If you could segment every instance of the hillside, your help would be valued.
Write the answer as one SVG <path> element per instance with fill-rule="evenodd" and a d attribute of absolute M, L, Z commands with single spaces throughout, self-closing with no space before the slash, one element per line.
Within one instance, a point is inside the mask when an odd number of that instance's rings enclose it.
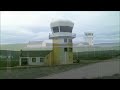
<path fill-rule="evenodd" d="M 20 44 L 5 44 L 1 45 L 0 49 L 3 50 L 8 50 L 19 51 L 27 45 L 28 44 L 22 43 Z"/>
<path fill-rule="evenodd" d="M 109 44 L 105 43 L 100 43 L 102 44 L 98 44 L 93 47 L 81 46 L 73 46 L 73 51 L 76 52 L 92 51 L 97 51 L 110 50 L 120 50 L 120 46 L 119 43 L 110 43 L 112 44 L 108 43 Z M 6 50 L 19 51 L 22 49 L 27 50 L 52 50 L 52 48 L 51 47 L 37 48 L 25 48 L 27 44 L 28 43 L 22 43 L 20 44 L 4 44 L 0 46 L 0 50 Z"/>

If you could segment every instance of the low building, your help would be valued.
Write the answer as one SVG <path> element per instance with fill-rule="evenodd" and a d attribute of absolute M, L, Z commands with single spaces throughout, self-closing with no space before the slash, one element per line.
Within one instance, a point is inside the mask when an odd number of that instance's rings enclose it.
<path fill-rule="evenodd" d="M 39 41 L 29 42 L 28 46 L 26 46 L 28 47 L 23 49 L 25 50 L 21 50 L 20 60 L 19 61 L 20 65 L 42 65 L 47 66 L 58 65 L 69 64 L 73 64 L 73 47 L 72 38 L 73 40 L 76 36 L 76 34 L 74 33 L 72 33 L 73 28 L 74 24 L 73 22 L 66 20 L 68 21 L 62 20 L 57 20 L 59 21 L 55 21 L 50 23 L 50 27 L 52 32 L 53 33 L 49 34 L 49 39 L 52 39 L 53 43 L 51 44 L 48 44 L 48 46 L 51 46 L 52 45 L 52 50 L 47 51 L 41 49 L 42 45 L 45 46 L 42 41 L 40 43 Z M 51 49 L 51 47 L 49 48 L 50 49 Z"/>
<path fill-rule="evenodd" d="M 37 47 L 35 48 L 40 47 L 46 47 L 46 42 L 42 41 L 29 41 L 28 45 L 25 47 L 30 48 L 34 48 Z"/>
<path fill-rule="evenodd" d="M 46 55 L 47 55 L 52 51 L 50 50 L 21 50 L 20 58 L 19 62 L 20 66 L 27 65 L 42 65 L 40 66 L 45 65 L 43 66 L 47 65 L 45 63 L 45 59 Z"/>

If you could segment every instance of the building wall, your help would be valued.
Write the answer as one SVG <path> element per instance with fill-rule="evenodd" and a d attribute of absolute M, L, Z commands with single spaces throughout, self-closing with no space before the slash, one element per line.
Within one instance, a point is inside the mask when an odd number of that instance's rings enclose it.
<path fill-rule="evenodd" d="M 64 49 L 65 48 L 67 48 L 69 51 L 69 48 L 72 48 L 72 41 L 71 43 L 63 44 L 61 44 L 61 41 L 63 43 L 64 41 L 64 39 L 53 39 L 53 51 L 48 54 L 45 58 L 45 65 L 51 66 L 56 65 L 68 64 L 72 64 L 73 62 L 73 52 L 68 52 L 70 51 L 65 52 Z"/>
<path fill-rule="evenodd" d="M 72 48 L 72 42 L 70 43 L 64 43 L 64 38 L 62 39 L 57 38 L 59 39 L 53 39 L 53 57 L 54 61 L 52 62 L 56 65 L 67 64 L 72 64 L 73 62 L 73 52 L 68 52 L 70 51 L 65 52 L 64 49 L 65 48 L 67 48 L 69 51 L 69 48 Z M 57 42 L 59 43 L 56 43 Z M 61 43 L 62 43 L 62 44 L 61 45 Z"/>
<path fill-rule="evenodd" d="M 54 43 L 53 46 L 53 60 L 54 58 L 53 64 L 60 65 L 58 64 L 62 63 L 62 58 L 64 60 L 63 56 L 64 57 L 63 47 L 58 47 L 61 45 Z"/>
<path fill-rule="evenodd" d="M 32 47 L 30 48 L 35 47 L 46 47 L 46 42 L 42 41 L 44 42 L 34 43 L 34 42 L 32 43 L 28 43 L 27 47 Z"/>
<path fill-rule="evenodd" d="M 72 51 L 68 51 L 67 53 L 68 57 L 67 64 L 72 64 L 73 62 L 73 44 L 72 43 L 68 43 L 67 45 L 69 50 L 69 48 L 72 48 Z"/>
<path fill-rule="evenodd" d="M 40 57 L 35 57 L 36 59 L 36 62 L 32 62 L 32 57 L 30 57 L 28 61 L 28 64 L 31 65 L 44 65 L 44 62 L 40 62 Z M 34 58 L 34 57 L 33 57 L 33 58 Z"/>
<path fill-rule="evenodd" d="M 71 51 L 70 53 L 69 48 L 72 48 L 73 46 L 72 42 L 64 42 L 64 38 L 55 38 L 57 39 L 53 39 L 53 50 L 46 56 L 45 57 L 44 61 L 42 64 L 40 61 L 40 57 L 34 57 L 36 58 L 36 62 L 32 62 L 32 57 L 28 57 L 28 64 L 31 65 L 43 65 L 48 66 L 57 65 L 68 64 L 72 64 L 73 62 L 73 52 Z M 67 48 L 68 52 L 67 50 L 65 53 L 64 48 Z M 71 38 L 66 38 L 69 39 Z"/>
<path fill-rule="evenodd" d="M 42 47 L 42 44 L 36 44 L 34 45 L 28 45 L 26 46 L 32 48 L 37 47 Z"/>
<path fill-rule="evenodd" d="M 29 59 L 27 61 L 29 66 L 30 65 L 46 65 L 44 63 L 45 58 L 43 61 L 43 62 L 40 62 L 40 58 L 44 58 L 45 57 L 20 57 L 20 59 L 25 58 Z M 36 61 L 34 62 L 33 63 L 32 58 L 36 58 Z M 20 63 L 21 63 L 22 60 L 20 60 Z M 20 64 L 20 65 L 21 65 L 22 64 Z"/>
<path fill-rule="evenodd" d="M 53 62 L 54 61 L 53 56 L 53 52 L 50 52 L 45 58 L 45 62 L 44 62 L 46 66 L 50 66 L 54 65 Z"/>

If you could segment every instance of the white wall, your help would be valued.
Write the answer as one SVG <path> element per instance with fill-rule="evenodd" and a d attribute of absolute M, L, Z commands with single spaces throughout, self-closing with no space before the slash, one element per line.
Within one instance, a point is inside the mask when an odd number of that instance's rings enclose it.
<path fill-rule="evenodd" d="M 26 46 L 31 48 L 34 47 L 42 47 L 42 44 L 38 44 L 34 45 L 28 45 Z"/>
<path fill-rule="evenodd" d="M 44 65 L 44 61 L 42 62 L 40 62 L 40 58 L 45 58 L 43 57 L 25 57 L 23 58 L 28 58 L 28 65 Z M 36 58 L 36 62 L 32 62 L 32 58 Z"/>
<path fill-rule="evenodd" d="M 60 44 L 64 43 L 64 39 L 62 38 L 56 38 L 58 39 L 54 39 L 54 43 L 56 44 Z"/>
<path fill-rule="evenodd" d="M 46 47 L 46 42 L 41 42 L 43 43 L 35 44 L 29 44 L 26 46 L 31 48 L 34 47 L 32 48 L 37 47 Z"/>

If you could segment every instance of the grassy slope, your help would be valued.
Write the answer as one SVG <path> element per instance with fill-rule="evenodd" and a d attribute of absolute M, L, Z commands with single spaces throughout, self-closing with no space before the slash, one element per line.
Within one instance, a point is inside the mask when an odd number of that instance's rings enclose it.
<path fill-rule="evenodd" d="M 77 68 L 81 67 L 85 65 L 87 65 L 91 63 L 94 63 L 92 62 L 88 61 L 90 62 L 85 62 L 83 61 L 82 63 L 78 64 L 67 65 L 55 66 L 48 67 L 46 66 L 40 67 L 42 66 L 38 67 L 34 67 L 28 68 L 27 67 L 19 68 L 15 69 L 17 68 L 7 69 L 6 70 L 4 69 L 0 70 L 0 79 L 12 79 L 10 78 L 15 79 L 28 79 L 39 78 L 45 76 L 47 76 L 53 74 L 62 72 Z M 96 62 L 100 62 L 98 61 L 96 61 Z M 95 60 L 94 62 L 95 64 Z"/>
<path fill-rule="evenodd" d="M 0 70 L 2 66 L 3 67 L 11 67 L 18 66 L 19 65 L 19 61 L 18 60 L 16 61 L 17 60 L 11 61 L 5 61 L 7 60 L 1 61 L 0 59 Z"/>
<path fill-rule="evenodd" d="M 29 68 L 14 69 L 10 70 L 0 70 L 0 79 L 7 78 L 27 78 L 25 79 L 29 78 L 27 79 L 31 78 L 35 78 L 44 76 L 49 75 L 55 73 L 57 73 L 73 69 L 73 68 L 77 68 L 87 64 L 101 61 L 100 59 L 104 60 L 105 59 L 112 58 L 116 56 L 120 55 L 118 52 L 118 51 L 117 52 L 111 51 L 112 52 L 108 51 L 103 53 L 104 52 L 99 52 L 95 54 L 96 58 L 95 56 L 94 58 L 94 52 L 90 53 L 91 52 L 81 53 L 80 52 L 87 51 L 92 51 L 95 49 L 91 48 L 84 48 L 86 47 L 82 48 L 82 47 L 80 48 L 73 48 L 75 49 L 73 50 L 78 52 L 79 51 L 79 53 L 75 53 L 74 55 L 75 55 L 74 57 L 78 58 L 79 61 L 80 59 L 80 64 L 68 65 L 59 66 L 53 67 L 45 67 Z M 6 44 L 6 46 L 2 46 L 2 49 L 7 49 L 8 47 L 12 50 L 15 49 L 13 50 L 18 50 L 19 52 L 19 48 L 26 46 L 24 45 L 26 44 L 18 45 L 16 43 L 16 46 L 11 45 L 7 46 Z M 99 51 L 110 50 L 119 50 L 120 48 L 118 47 L 105 47 L 101 48 L 96 48 L 95 51 Z M 4 63 L 4 66 L 8 65 L 12 65 L 9 63 L 8 64 L 5 62 L 0 62 L 1 66 L 0 64 L 1 67 Z M 13 65 L 13 66 L 16 65 L 16 61 Z M 98 58 L 101 57 L 103 58 Z"/>
<path fill-rule="evenodd" d="M 106 76 L 95 78 L 96 79 L 120 79 L 120 74 L 115 74 L 111 76 Z"/>
<path fill-rule="evenodd" d="M 119 50 L 120 48 L 120 46 L 115 46 L 111 47 L 97 47 L 93 48 L 83 47 L 74 47 L 73 50 L 74 52 L 78 52 L 89 51 L 95 51 L 93 50 L 97 51 L 108 50 Z M 8 50 L 6 49 L 12 50 L 19 51 L 24 48 L 27 44 L 8 44 L 4 45 L 1 45 L 0 48 L 2 50 Z M 53 48 L 48 48 L 50 47 L 46 48 L 39 48 L 39 50 L 43 50 L 46 49 L 44 50 L 48 49 L 51 50 Z M 38 48 L 37 49 L 38 51 Z"/>
<path fill-rule="evenodd" d="M 3 50 L 13 50 L 18 51 L 26 46 L 28 44 L 8 44 L 4 45 L 1 45 L 0 49 Z"/>
<path fill-rule="evenodd" d="M 89 60 L 93 61 L 94 59 L 94 61 L 97 60 L 104 60 L 112 58 L 119 56 L 120 56 L 120 54 L 119 50 L 109 50 L 107 51 L 98 51 L 92 52 L 94 51 L 84 52 L 74 52 L 74 61 L 81 63 L 82 60 L 86 61 Z M 17 66 L 18 64 L 18 62 L 19 57 L 16 57 L 15 58 L 11 60 L 13 62 L 9 63 L 11 62 L 6 63 L 8 62 L 4 59 L 5 60 L 0 59 L 0 67 L 13 66 Z M 17 53 L 16 51 L 15 56 L 16 56 L 16 52 Z M 43 54 L 45 53 L 40 53 Z M 15 61 L 16 59 L 17 61 Z"/>
<path fill-rule="evenodd" d="M 34 67 L 28 68 L 29 67 L 18 68 L 16 70 L 16 68 L 4 70 L 6 69 L 3 70 L 0 70 L 0 79 L 30 79 L 39 78 L 44 76 L 48 76 L 49 75 L 58 73 L 66 71 L 77 68 L 90 64 L 96 63 L 97 62 L 101 62 L 101 60 L 94 60 L 96 61 L 90 60 L 84 60 L 79 64 L 65 65 L 57 66 L 53 66 L 49 67 L 45 66 L 41 67 L 42 66 L 38 67 Z"/>
<path fill-rule="evenodd" d="M 80 60 L 78 61 L 83 60 L 104 60 L 112 58 L 119 56 L 120 56 L 120 51 L 118 50 L 108 50 L 106 51 L 97 51 L 93 52 L 95 51 L 83 52 L 75 52 L 74 55 L 74 60 Z"/>
<path fill-rule="evenodd" d="M 99 51 L 112 50 L 120 50 L 120 46 L 115 46 L 111 47 L 93 47 L 95 48 L 91 47 L 92 48 L 88 47 L 79 47 L 73 48 L 74 53 L 75 52 L 79 52 L 90 51 Z"/>
<path fill-rule="evenodd" d="M 98 62 L 105 61 L 103 60 L 80 60 L 82 61 L 78 64 L 67 65 L 55 66 L 48 67 L 46 66 L 41 66 L 43 67 L 39 66 L 29 67 L 24 67 L 20 68 L 22 67 L 19 67 L 15 68 L 17 67 L 10 69 L 1 69 L 0 72 L 0 79 L 10 79 L 8 78 L 17 79 L 15 78 L 20 79 L 30 79 L 44 77 L 42 76 L 47 76 L 53 74 L 62 72 L 77 68 L 90 64 L 92 64 Z M 113 60 L 115 60 L 114 58 Z"/>

